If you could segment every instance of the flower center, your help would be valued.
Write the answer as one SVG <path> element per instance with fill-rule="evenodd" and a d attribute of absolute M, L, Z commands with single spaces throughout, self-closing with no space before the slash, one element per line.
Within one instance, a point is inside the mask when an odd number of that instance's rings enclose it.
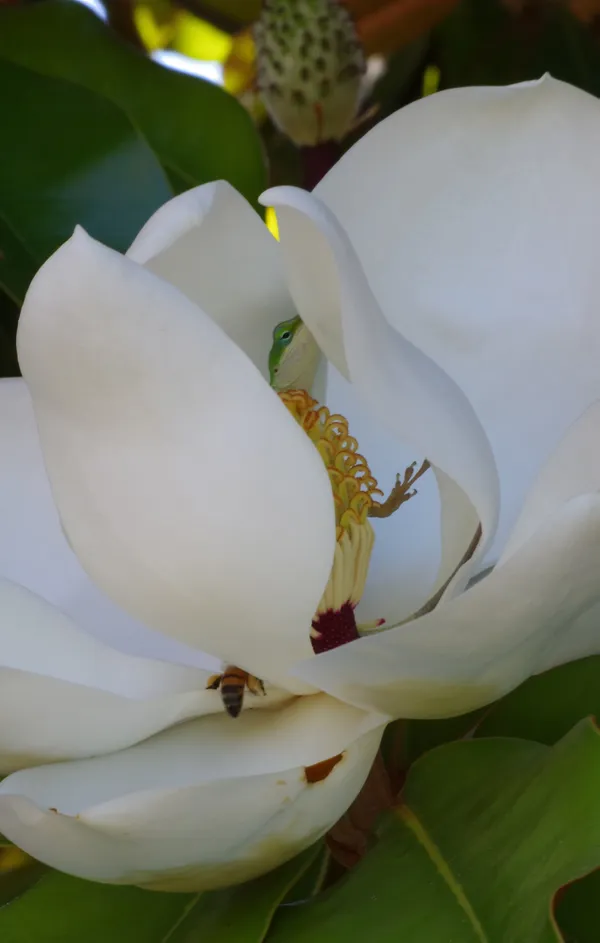
<path fill-rule="evenodd" d="M 281 399 L 315 445 L 328 471 L 333 493 L 336 515 L 337 541 L 341 540 L 344 532 L 348 532 L 352 524 L 362 525 L 367 523 L 368 512 L 374 503 L 374 495 L 383 493 L 377 486 L 377 481 L 372 475 L 366 460 L 358 451 L 358 441 L 349 434 L 348 421 L 342 415 L 332 414 L 303 390 L 292 390 L 279 393 Z"/>
<path fill-rule="evenodd" d="M 377 504 L 374 495 L 382 495 L 364 457 L 359 453 L 357 440 L 349 434 L 348 423 L 344 416 L 332 413 L 302 390 L 292 390 L 279 393 L 280 398 L 317 448 L 329 475 L 335 506 L 337 541 L 331 575 L 312 622 L 311 639 L 314 653 L 320 653 L 360 638 L 354 612 L 364 590 L 375 536 L 368 518 L 370 510 Z"/>

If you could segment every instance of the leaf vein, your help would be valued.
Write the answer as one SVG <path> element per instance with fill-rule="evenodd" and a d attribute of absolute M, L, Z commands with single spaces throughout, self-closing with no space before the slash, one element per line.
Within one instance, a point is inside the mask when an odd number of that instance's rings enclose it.
<path fill-rule="evenodd" d="M 447 862 L 439 849 L 415 814 L 405 805 L 401 805 L 395 810 L 406 827 L 411 831 L 434 865 L 468 919 L 479 943 L 489 943 L 488 937 L 471 904 L 466 895 L 463 887 L 453 874 Z"/>

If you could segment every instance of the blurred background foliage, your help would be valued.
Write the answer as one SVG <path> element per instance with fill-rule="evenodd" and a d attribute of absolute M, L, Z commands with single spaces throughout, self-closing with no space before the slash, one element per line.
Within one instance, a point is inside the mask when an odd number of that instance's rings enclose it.
<path fill-rule="evenodd" d="M 468 84 L 502 84 L 535 78 L 547 72 L 600 95 L 600 0 L 337 0 L 267 0 L 264 10 L 260 0 L 0 0 L 0 67 L 2 147 L 0 151 L 0 376 L 18 373 L 14 339 L 19 306 L 35 270 L 80 222 L 93 236 L 118 249 L 125 249 L 147 217 L 170 196 L 205 181 L 222 178 L 231 182 L 258 208 L 257 197 L 267 184 L 290 183 L 311 188 L 348 147 L 373 124 L 407 103 L 443 88 Z M 339 5 L 349 17 L 329 30 L 337 45 L 323 60 L 313 52 L 324 39 L 322 13 Z M 288 65 L 298 49 L 321 74 L 322 101 L 313 79 L 303 80 L 299 69 Z M 318 110 L 320 135 L 298 135 L 305 108 L 308 122 Z M 355 118 L 339 132 L 334 112 L 345 106 Z M 351 77 L 335 99 L 336 77 L 349 72 Z M 312 21 L 293 19 L 298 10 L 312 11 Z M 275 219 L 267 212 L 267 222 L 276 233 Z"/>

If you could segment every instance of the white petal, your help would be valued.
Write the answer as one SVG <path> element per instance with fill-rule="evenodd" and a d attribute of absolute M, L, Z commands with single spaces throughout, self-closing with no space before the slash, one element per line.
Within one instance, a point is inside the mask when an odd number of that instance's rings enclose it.
<path fill-rule="evenodd" d="M 596 97 L 548 77 L 539 82 L 510 87 L 456 89 L 429 96 L 394 113 L 356 143 L 314 191 L 335 213 L 353 243 L 371 287 L 388 321 L 448 372 L 469 398 L 492 444 L 502 487 L 502 518 L 496 546 L 502 547 L 537 472 L 568 427 L 600 393 L 598 300 L 600 284 L 597 247 L 600 241 L 600 193 L 596 155 L 600 149 L 600 105 Z"/>
<path fill-rule="evenodd" d="M 329 574 L 336 540 L 330 483 L 318 453 L 249 360 L 205 314 L 169 284 L 79 232 L 44 265 L 30 286 L 21 315 L 18 340 L 20 363 L 32 396 L 48 473 L 63 525 L 75 552 L 91 578 L 121 606 L 151 626 L 276 684 L 290 663 L 310 653 L 309 626 Z"/>
<path fill-rule="evenodd" d="M 335 365 L 340 359 L 338 347 L 344 352 L 350 379 L 374 416 L 402 442 L 410 444 L 456 482 L 474 506 L 483 529 L 482 548 L 494 535 L 498 511 L 498 484 L 493 455 L 482 427 L 465 395 L 443 370 L 388 324 L 367 281 L 359 259 L 347 235 L 331 211 L 315 197 L 298 189 L 286 187 L 268 191 L 261 199 L 277 208 L 280 236 L 290 280 L 291 291 L 300 313 Z M 454 566 L 468 547 L 463 546 Z"/>
<path fill-rule="evenodd" d="M 148 221 L 126 254 L 176 286 L 222 327 L 235 343 L 245 351 L 264 375 L 268 379 L 268 355 L 272 342 L 273 327 L 296 314 L 287 288 L 279 246 L 259 216 L 239 193 L 226 181 L 217 181 L 186 191 L 164 205 Z"/>
<path fill-rule="evenodd" d="M 108 644 L 127 652 L 218 670 L 218 661 L 152 631 L 134 620 L 118 607 L 91 582 L 68 545 L 62 530 L 45 471 L 30 396 L 23 379 L 0 379 L 0 438 L 5 445 L 0 452 L 0 574 L 32 590 L 73 618 L 76 624 Z"/>
<path fill-rule="evenodd" d="M 124 655 L 105 646 L 79 630 L 68 618 L 23 587 L 1 579 L 0 584 L 0 775 L 21 767 L 61 759 L 79 757 L 121 749 L 185 719 L 221 710 L 213 692 L 206 691 L 207 672 Z"/>
<path fill-rule="evenodd" d="M 577 495 L 595 490 L 600 492 L 600 402 L 595 402 L 569 429 L 550 458 L 544 466 L 526 498 L 521 514 L 505 548 L 501 561 L 507 560 L 528 538 L 539 527 L 551 516 L 562 503 Z M 545 650 L 539 670 L 545 670 L 559 664 L 597 653 L 600 619 L 600 606 L 593 607 L 581 616 L 567 632 L 556 637 Z"/>
<path fill-rule="evenodd" d="M 342 700 L 395 717 L 421 718 L 451 716 L 472 710 L 497 698 L 540 669 L 548 648 L 572 631 L 580 617 L 600 601 L 598 562 L 600 555 L 600 496 L 594 494 L 571 499 L 505 563 L 459 598 L 440 605 L 434 612 L 406 625 L 332 650 L 296 667 L 299 676 Z M 595 652 L 600 654 L 600 635 L 596 632 Z"/>
<path fill-rule="evenodd" d="M 517 522 L 507 542 L 501 562 L 507 559 L 568 500 L 579 495 L 600 490 L 600 401 L 591 405 L 575 423 L 568 429 L 555 450 L 542 468 L 527 496 Z"/>
<path fill-rule="evenodd" d="M 457 595 L 464 590 L 470 578 L 480 565 L 485 549 L 484 545 L 478 545 L 468 562 L 457 572 L 456 568 L 463 555 L 471 552 L 473 541 L 477 540 L 478 519 L 476 510 L 465 493 L 452 478 L 436 467 L 435 474 L 439 490 L 441 507 L 441 559 L 436 582 L 432 590 L 432 596 L 439 592 L 444 592 L 444 599 Z"/>
<path fill-rule="evenodd" d="M 322 696 L 298 699 L 282 711 L 244 713 L 234 722 L 223 714 L 192 722 L 120 753 L 101 758 L 39 768 L 15 774 L 0 784 L 0 832 L 40 860 L 77 876 L 110 883 L 132 883 L 165 890 L 202 890 L 247 880 L 277 866 L 314 842 L 343 814 L 364 783 L 380 742 L 382 720 Z M 308 783 L 304 767 L 341 755 L 340 760 L 321 782 Z"/>

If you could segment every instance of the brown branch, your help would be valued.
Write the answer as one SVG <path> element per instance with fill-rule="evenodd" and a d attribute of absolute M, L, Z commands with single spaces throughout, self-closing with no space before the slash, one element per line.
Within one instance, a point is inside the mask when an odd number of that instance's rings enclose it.
<path fill-rule="evenodd" d="M 361 791 L 346 813 L 333 827 L 327 835 L 327 844 L 333 859 L 344 868 L 348 869 L 354 866 L 366 852 L 371 834 L 378 818 L 381 813 L 392 806 L 394 801 L 394 794 L 382 756 L 379 752 Z"/>

